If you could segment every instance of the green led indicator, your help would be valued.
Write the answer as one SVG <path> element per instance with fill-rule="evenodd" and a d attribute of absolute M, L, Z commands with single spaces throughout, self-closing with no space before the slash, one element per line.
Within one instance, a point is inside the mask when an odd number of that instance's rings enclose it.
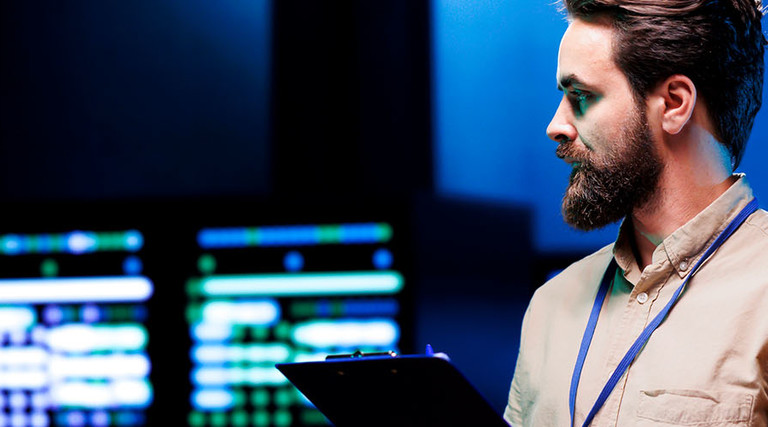
<path fill-rule="evenodd" d="M 248 418 L 248 413 L 243 411 L 237 411 L 232 414 L 232 425 L 237 427 L 246 426 L 248 425 L 249 417 Z"/>
<path fill-rule="evenodd" d="M 275 337 L 279 340 L 288 341 L 291 339 L 292 331 L 291 325 L 288 322 L 282 321 L 275 326 L 274 331 Z"/>
<path fill-rule="evenodd" d="M 388 224 L 383 223 L 377 224 L 376 231 L 376 235 L 379 240 L 383 242 L 389 241 L 392 237 L 393 232 L 392 227 Z"/>
<path fill-rule="evenodd" d="M 202 413 L 197 411 L 194 411 L 189 414 L 188 419 L 188 424 L 192 427 L 200 427 L 204 426 L 206 422 L 205 417 L 206 416 Z"/>
<path fill-rule="evenodd" d="M 246 400 L 246 396 L 245 392 L 241 389 L 239 389 L 233 392 L 234 398 L 234 405 L 239 408 L 245 406 Z"/>
<path fill-rule="evenodd" d="M 269 413 L 264 410 L 260 410 L 253 414 L 253 420 L 252 424 L 255 426 L 267 426 L 270 424 L 270 420 Z"/>
<path fill-rule="evenodd" d="M 247 242 L 251 245 L 257 246 L 260 245 L 262 238 L 261 240 L 261 235 L 260 230 L 256 228 L 246 229 L 246 238 Z"/>
<path fill-rule="evenodd" d="M 216 269 L 217 265 L 215 258 L 209 254 L 205 254 L 200 256 L 198 260 L 198 270 L 204 275 L 209 275 L 214 273 Z"/>
<path fill-rule="evenodd" d="M 223 412 L 217 412 L 211 414 L 211 418 L 210 423 L 212 426 L 219 427 L 223 427 L 227 425 L 227 414 Z"/>
<path fill-rule="evenodd" d="M 232 325 L 232 332 L 231 337 L 232 341 L 237 342 L 242 342 L 245 340 L 246 332 L 246 327 L 242 325 Z"/>
<path fill-rule="evenodd" d="M 311 301 L 299 301 L 301 302 L 296 302 L 291 305 L 291 310 L 292 316 L 297 317 L 314 317 L 317 311 L 316 307 L 316 303 Z"/>
<path fill-rule="evenodd" d="M 186 314 L 187 322 L 191 324 L 199 323 L 202 319 L 202 308 L 200 304 L 189 304 L 186 309 Z"/>
<path fill-rule="evenodd" d="M 270 396 L 268 391 L 264 389 L 255 389 L 251 394 L 251 404 L 255 407 L 265 407 L 269 405 L 270 401 Z"/>
<path fill-rule="evenodd" d="M 33 236 L 29 236 L 26 240 L 26 247 L 27 245 L 26 251 L 32 253 L 36 253 L 40 251 L 39 238 L 37 235 L 31 235 Z"/>
<path fill-rule="evenodd" d="M 66 245 L 65 238 L 61 235 L 53 235 L 51 238 L 51 247 L 53 252 L 59 252 L 63 251 Z"/>
<path fill-rule="evenodd" d="M 331 314 L 333 316 L 340 317 L 344 315 L 344 303 L 341 301 L 332 301 L 330 308 Z"/>
<path fill-rule="evenodd" d="M 198 279 L 189 279 L 186 284 L 186 290 L 188 295 L 193 296 L 198 296 L 202 294 L 202 282 Z"/>
<path fill-rule="evenodd" d="M 291 390 L 287 389 L 282 389 L 275 392 L 275 404 L 282 407 L 289 406 L 293 403 L 293 394 Z"/>
<path fill-rule="evenodd" d="M 342 227 L 337 225 L 330 225 L 326 226 L 321 226 L 317 227 L 318 241 L 321 244 L 325 244 L 340 243 L 342 236 Z"/>
<path fill-rule="evenodd" d="M 266 341 L 269 336 L 270 330 L 268 327 L 260 326 L 254 326 L 250 328 L 251 336 L 254 341 Z"/>
<path fill-rule="evenodd" d="M 45 277 L 54 277 L 58 275 L 59 267 L 57 262 L 54 259 L 48 258 L 41 263 L 41 275 Z"/>
<path fill-rule="evenodd" d="M 283 410 L 277 410 L 274 415 L 274 426 L 289 426 L 292 422 L 292 418 L 290 412 Z"/>

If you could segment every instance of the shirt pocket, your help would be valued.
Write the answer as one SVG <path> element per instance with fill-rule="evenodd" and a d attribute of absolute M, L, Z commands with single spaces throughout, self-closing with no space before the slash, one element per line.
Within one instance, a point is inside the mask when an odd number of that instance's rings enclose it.
<path fill-rule="evenodd" d="M 746 393 L 713 391 L 683 390 L 651 390 L 640 392 L 639 404 L 637 410 L 637 418 L 641 425 L 655 425 L 664 424 L 668 425 L 713 426 L 747 426 L 750 422 L 754 399 L 752 395 Z"/>

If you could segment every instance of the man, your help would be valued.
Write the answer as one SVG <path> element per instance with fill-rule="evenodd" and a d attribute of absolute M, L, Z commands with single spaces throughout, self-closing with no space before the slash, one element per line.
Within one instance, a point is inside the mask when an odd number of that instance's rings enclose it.
<path fill-rule="evenodd" d="M 557 155 L 573 167 L 563 202 L 564 219 L 576 228 L 590 230 L 624 219 L 616 242 L 579 261 L 537 290 L 523 320 L 520 353 L 504 418 L 514 426 L 768 426 L 768 213 L 757 209 L 746 176 L 732 173 L 740 161 L 762 96 L 764 39 L 761 28 L 762 5 L 754 0 L 564 0 L 570 22 L 560 44 L 557 79 L 564 96 L 546 132 L 558 143 Z"/>

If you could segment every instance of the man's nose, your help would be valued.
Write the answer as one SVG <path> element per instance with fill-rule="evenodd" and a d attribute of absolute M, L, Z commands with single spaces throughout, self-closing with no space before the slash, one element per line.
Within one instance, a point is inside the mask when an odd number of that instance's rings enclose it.
<path fill-rule="evenodd" d="M 574 141 L 577 136 L 577 131 L 573 124 L 573 116 L 565 96 L 563 96 L 556 112 L 548 126 L 546 131 L 549 138 L 557 142 L 563 142 L 563 140 L 567 140 Z"/>

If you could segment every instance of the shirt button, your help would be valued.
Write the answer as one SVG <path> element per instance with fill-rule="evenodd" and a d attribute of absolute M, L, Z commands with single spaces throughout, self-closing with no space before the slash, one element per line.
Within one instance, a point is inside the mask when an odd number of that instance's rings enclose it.
<path fill-rule="evenodd" d="M 638 303 L 642 304 L 646 302 L 648 300 L 648 296 L 647 293 L 643 292 L 639 294 L 636 296 Z"/>
<path fill-rule="evenodd" d="M 682 260 L 679 264 L 679 269 L 682 271 L 686 271 L 688 268 L 688 261 L 686 260 Z"/>

